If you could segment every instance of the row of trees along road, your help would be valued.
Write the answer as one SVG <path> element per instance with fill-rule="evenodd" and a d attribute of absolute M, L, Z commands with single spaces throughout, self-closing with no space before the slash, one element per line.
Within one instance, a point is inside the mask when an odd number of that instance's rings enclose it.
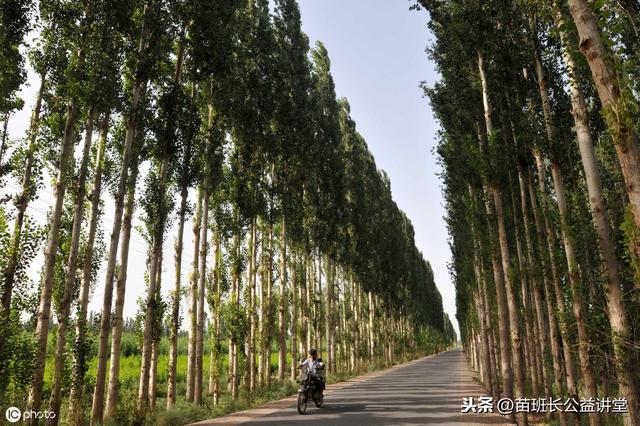
<path fill-rule="evenodd" d="M 336 98 L 328 54 L 321 42 L 310 50 L 295 0 L 268 0 L 176 1 L 154 0 L 9 0 L 1 2 L 0 113 L 4 127 L 0 157 L 1 180 L 6 196 L 0 200 L 0 268 L 2 276 L 0 318 L 0 405 L 52 410 L 59 415 L 49 423 L 90 424 L 154 421 L 148 414 L 175 407 L 217 406 L 224 398 L 250 400 L 262 390 L 297 378 L 297 363 L 311 346 L 318 347 L 332 374 L 351 373 L 445 348 L 456 338 L 434 282 L 432 270 L 415 246 L 412 224 L 392 200 L 389 178 L 378 169 L 363 137 L 357 131 L 346 100 Z M 28 63 L 39 77 L 29 130 L 23 139 L 9 140 L 6 130 L 14 112 L 24 105 L 16 95 L 26 80 Z M 136 233 L 142 234 L 146 248 L 145 282 L 127 282 L 128 259 Z M 146 287 L 136 318 L 124 318 L 126 287 Z M 54 197 L 45 223 L 37 223 L 29 210 L 44 192 Z M 190 224 L 193 232 L 193 258 L 183 257 Z M 100 300 L 101 312 L 89 312 L 91 298 Z M 121 377 L 131 366 L 135 360 L 140 372 Z M 133 349 L 126 343 L 130 333 L 135 335 Z M 176 276 L 161 273 L 171 264 Z M 278 354 L 272 369 L 272 349 Z"/>
<path fill-rule="evenodd" d="M 639 425 L 640 286 L 640 184 L 640 131 L 638 3 L 633 1 L 423 0 L 416 5 L 428 9 L 435 41 L 428 54 L 436 63 L 442 78 L 432 87 L 424 87 L 442 128 L 437 149 L 442 164 L 448 223 L 454 257 L 452 267 L 456 285 L 458 318 L 465 350 L 493 396 L 582 398 L 625 397 L 630 411 L 624 415 L 624 425 Z M 555 413 L 560 424 L 618 424 L 620 415 Z M 520 414 L 517 423 L 527 425 L 527 415 Z"/>

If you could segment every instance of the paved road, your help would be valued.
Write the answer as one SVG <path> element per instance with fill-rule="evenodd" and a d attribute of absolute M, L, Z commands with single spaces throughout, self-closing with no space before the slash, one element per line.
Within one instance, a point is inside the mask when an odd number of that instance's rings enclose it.
<path fill-rule="evenodd" d="M 324 408 L 318 409 L 309 404 L 306 415 L 298 415 L 295 406 L 295 400 L 291 398 L 277 404 L 202 423 L 202 425 L 227 424 L 239 424 L 255 426 L 278 425 L 352 425 L 437 425 L 508 424 L 504 418 L 497 415 L 461 414 L 460 409 L 463 397 L 485 395 L 485 390 L 473 379 L 474 374 L 467 365 L 462 350 L 453 350 L 379 372 L 363 376 L 352 384 L 346 383 L 327 388 Z"/>

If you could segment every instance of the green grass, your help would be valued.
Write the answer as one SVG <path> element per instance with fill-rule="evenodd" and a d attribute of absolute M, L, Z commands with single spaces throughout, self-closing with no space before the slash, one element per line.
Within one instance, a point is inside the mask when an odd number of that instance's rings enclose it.
<path fill-rule="evenodd" d="M 177 404 L 170 410 L 166 410 L 166 396 L 169 365 L 169 338 L 163 338 L 159 347 L 157 375 L 157 399 L 156 408 L 150 412 L 139 413 L 136 406 L 141 357 L 139 345 L 136 336 L 132 333 L 124 333 L 123 338 L 123 354 L 120 364 L 120 396 L 116 414 L 109 423 L 113 425 L 179 425 L 224 415 L 292 395 L 296 390 L 295 384 L 288 380 L 290 370 L 287 368 L 286 379 L 282 382 L 272 379 L 271 386 L 255 391 L 250 395 L 241 384 L 239 401 L 233 401 L 227 391 L 228 351 L 226 345 L 222 348 L 222 376 L 219 381 L 222 389 L 219 404 L 214 406 L 211 396 L 205 394 L 208 388 L 209 346 L 207 341 L 204 350 L 204 381 L 205 393 L 203 406 L 196 406 L 185 400 L 187 364 L 187 336 L 180 336 L 178 344 L 177 385 Z M 97 349 L 94 345 L 92 358 L 89 363 L 84 384 L 84 398 L 85 418 L 90 414 L 91 397 L 94 388 L 97 364 L 96 353 Z M 327 380 L 329 384 L 339 382 L 369 371 L 378 370 L 386 367 L 381 361 L 362 365 L 361 371 L 351 374 L 345 372 L 329 375 Z M 44 394 L 48 395 L 53 377 L 53 348 L 50 349 L 46 365 Z M 278 362 L 278 349 L 274 346 L 270 354 L 271 372 L 277 372 Z M 63 404 L 62 411 L 59 415 L 63 425 L 66 417 L 66 404 Z M 70 369 L 72 356 L 66 356 L 65 368 Z M 287 365 L 291 366 L 291 354 L 287 352 Z M 65 377 L 70 377 L 67 370 Z M 55 339 L 50 342 L 53 347 Z"/>

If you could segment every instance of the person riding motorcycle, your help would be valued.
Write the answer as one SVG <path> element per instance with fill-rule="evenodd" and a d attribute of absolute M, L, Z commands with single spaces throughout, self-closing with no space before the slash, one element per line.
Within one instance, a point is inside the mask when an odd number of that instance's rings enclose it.
<path fill-rule="evenodd" d="M 317 371 L 324 368 L 324 364 L 321 359 L 317 359 L 317 350 L 313 347 L 309 352 L 309 357 L 302 362 L 299 367 L 301 368 L 305 366 L 307 367 L 307 373 L 311 378 L 314 383 L 318 386 L 318 391 L 322 392 L 325 388 L 325 384 L 324 379 Z"/>

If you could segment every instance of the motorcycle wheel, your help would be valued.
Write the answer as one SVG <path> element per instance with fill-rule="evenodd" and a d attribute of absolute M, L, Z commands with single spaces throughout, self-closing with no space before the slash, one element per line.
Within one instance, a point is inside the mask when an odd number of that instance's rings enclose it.
<path fill-rule="evenodd" d="M 297 410 L 300 415 L 302 415 L 306 413 L 307 403 L 307 399 L 304 393 L 300 392 L 298 393 L 297 402 Z"/>

